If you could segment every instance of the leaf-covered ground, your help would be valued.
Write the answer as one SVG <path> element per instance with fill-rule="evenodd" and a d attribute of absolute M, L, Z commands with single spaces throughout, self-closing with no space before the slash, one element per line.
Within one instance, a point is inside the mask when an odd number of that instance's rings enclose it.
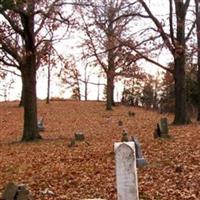
<path fill-rule="evenodd" d="M 143 153 L 145 158 L 148 162 L 148 166 L 138 170 L 139 182 L 140 199 L 151 200 L 200 200 L 200 126 L 197 122 L 186 126 L 169 126 L 171 138 L 166 140 L 154 139 L 153 134 L 156 124 L 163 115 L 150 111 L 139 108 L 119 106 L 115 107 L 113 111 L 105 111 L 105 103 L 89 102 L 54 101 L 47 105 L 43 102 L 39 102 L 38 109 L 39 115 L 44 117 L 46 130 L 42 134 L 44 140 L 35 142 L 24 143 L 20 143 L 23 121 L 23 109 L 17 107 L 18 102 L 8 103 L 0 103 L 0 193 L 2 193 L 5 186 L 8 182 L 25 183 L 33 194 L 35 199 L 47 200 L 77 200 L 87 198 L 103 198 L 109 200 L 117 200 L 116 194 L 115 163 L 113 148 L 114 142 L 121 140 L 121 134 L 123 129 L 127 130 L 129 134 L 138 138 L 141 144 Z M 77 143 L 76 147 L 69 148 L 68 143 L 70 139 L 78 131 L 85 133 L 86 141 Z M 129 111 L 133 111 L 137 114 L 133 117 L 127 116 Z M 123 121 L 123 126 L 118 125 L 119 120 Z M 171 123 L 173 117 L 167 116 Z"/>

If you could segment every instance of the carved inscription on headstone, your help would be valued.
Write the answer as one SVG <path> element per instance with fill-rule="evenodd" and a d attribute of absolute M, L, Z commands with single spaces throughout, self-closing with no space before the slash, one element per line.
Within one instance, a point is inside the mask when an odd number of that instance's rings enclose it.
<path fill-rule="evenodd" d="M 115 143 L 115 148 L 116 168 L 117 192 L 118 200 L 139 200 L 138 189 L 137 175 L 135 151 L 135 146 L 134 142 L 124 142 L 120 143 Z"/>

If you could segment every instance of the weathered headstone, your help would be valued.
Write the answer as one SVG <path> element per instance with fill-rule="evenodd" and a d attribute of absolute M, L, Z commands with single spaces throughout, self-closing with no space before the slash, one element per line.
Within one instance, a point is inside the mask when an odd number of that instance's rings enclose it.
<path fill-rule="evenodd" d="M 76 132 L 74 136 L 76 141 L 83 141 L 85 139 L 85 135 L 81 132 L 77 132 L 77 134 Z"/>
<path fill-rule="evenodd" d="M 147 163 L 142 154 L 141 147 L 139 142 L 137 138 L 131 137 L 131 140 L 134 141 L 135 145 L 136 157 L 136 167 L 139 168 L 143 167 L 147 165 Z"/>
<path fill-rule="evenodd" d="M 124 142 L 120 143 L 115 143 L 114 147 L 115 151 L 116 165 L 116 172 L 117 188 L 117 192 L 118 200 L 139 200 L 138 187 L 137 172 L 136 163 L 136 159 L 135 146 L 134 142 Z"/>
<path fill-rule="evenodd" d="M 154 132 L 154 138 L 160 138 L 158 137 L 163 138 L 168 138 L 170 137 L 168 131 L 169 133 L 168 127 L 168 123 L 167 118 L 161 118 L 159 124 L 158 122 L 157 127 Z"/>
<path fill-rule="evenodd" d="M 135 116 L 135 112 L 129 111 L 128 113 L 129 117 L 134 117 Z"/>
<path fill-rule="evenodd" d="M 44 118 L 40 118 L 42 119 L 38 120 L 37 125 L 38 131 L 44 132 L 43 131 L 45 130 L 44 125 Z"/>
<path fill-rule="evenodd" d="M 122 120 L 119 120 L 118 123 L 119 126 L 122 126 L 123 124 Z"/>
<path fill-rule="evenodd" d="M 168 135 L 168 123 L 167 118 L 161 118 L 160 121 L 159 126 L 161 134 L 162 135 Z"/>

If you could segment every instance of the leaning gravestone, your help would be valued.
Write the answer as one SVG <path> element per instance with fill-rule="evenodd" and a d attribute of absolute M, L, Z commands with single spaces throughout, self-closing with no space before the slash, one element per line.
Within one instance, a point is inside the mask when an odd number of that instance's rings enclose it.
<path fill-rule="evenodd" d="M 137 138 L 134 138 L 132 135 L 131 140 L 133 141 L 135 145 L 136 159 L 136 167 L 139 168 L 146 166 L 148 164 L 146 160 L 144 158 L 142 154 L 141 147 L 139 142 Z"/>
<path fill-rule="evenodd" d="M 118 200 L 139 200 L 138 187 L 137 173 L 136 164 L 136 159 L 135 146 L 134 142 L 118 142 L 120 143 L 115 143 L 114 147 L 115 151 L 116 167 L 116 172 L 117 188 L 117 192 Z"/>

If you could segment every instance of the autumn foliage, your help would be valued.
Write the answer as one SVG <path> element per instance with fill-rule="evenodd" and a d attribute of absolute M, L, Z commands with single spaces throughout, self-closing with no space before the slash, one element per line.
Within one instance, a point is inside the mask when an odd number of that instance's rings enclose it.
<path fill-rule="evenodd" d="M 105 111 L 105 103 L 89 102 L 63 101 L 54 101 L 47 105 L 43 102 L 39 102 L 38 108 L 39 116 L 44 117 L 45 131 L 41 133 L 44 140 L 26 143 L 20 143 L 21 135 L 21 130 L 23 126 L 23 112 L 21 108 L 18 108 L 18 102 L 8 103 L 0 103 L 0 173 L 0 193 L 2 193 L 6 184 L 11 181 L 26 184 L 33 194 L 35 199 L 45 200 L 77 200 L 87 198 L 104 198 L 108 200 L 116 200 L 116 194 L 115 163 L 113 147 L 114 143 L 121 140 L 121 134 L 124 128 L 129 134 L 138 138 L 141 144 L 143 153 L 145 158 L 148 162 L 148 166 L 138 170 L 140 199 L 147 200 L 195 200 L 200 199 L 200 147 L 199 143 L 200 139 L 200 128 L 199 124 L 195 123 L 185 126 L 169 126 L 170 139 L 154 139 L 153 134 L 156 124 L 163 115 L 151 111 L 136 107 L 116 106 L 111 112 Z M 84 132 L 86 138 L 85 141 L 76 143 L 75 147 L 69 148 L 67 144 L 76 131 Z M 173 118 L 169 115 L 165 115 L 171 124 Z M 135 112 L 135 116 L 129 116 L 128 111 Z M 119 119 L 123 122 L 123 126 L 119 126 Z"/>

